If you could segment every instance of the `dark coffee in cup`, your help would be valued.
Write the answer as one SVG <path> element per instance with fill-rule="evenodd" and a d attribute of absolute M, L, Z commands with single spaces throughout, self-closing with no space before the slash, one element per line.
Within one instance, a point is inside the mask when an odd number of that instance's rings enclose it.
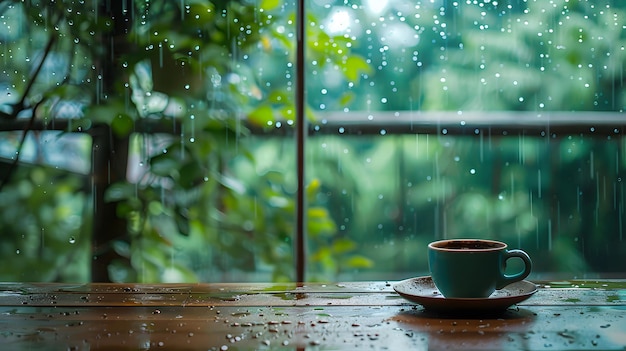
<path fill-rule="evenodd" d="M 444 249 L 451 250 L 484 250 L 488 249 L 501 248 L 503 247 L 503 243 L 495 242 L 480 240 L 450 240 L 446 241 L 442 241 L 437 247 Z"/>

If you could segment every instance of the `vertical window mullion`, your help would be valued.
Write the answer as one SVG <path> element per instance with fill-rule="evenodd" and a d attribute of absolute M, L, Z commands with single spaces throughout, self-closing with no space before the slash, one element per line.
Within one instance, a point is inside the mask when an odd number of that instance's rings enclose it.
<path fill-rule="evenodd" d="M 297 178 L 296 219 L 295 246 L 296 282 L 305 282 L 306 242 L 306 215 L 305 163 L 304 156 L 307 128 L 304 105 L 305 81 L 304 53 L 305 41 L 305 0 L 296 0 L 296 29 L 297 33 L 296 54 L 296 90 L 295 94 L 296 106 L 296 156 Z"/>

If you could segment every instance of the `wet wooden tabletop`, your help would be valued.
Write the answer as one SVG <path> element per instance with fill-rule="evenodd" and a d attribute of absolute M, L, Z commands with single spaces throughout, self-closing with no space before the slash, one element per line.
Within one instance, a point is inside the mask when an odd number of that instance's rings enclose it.
<path fill-rule="evenodd" d="M 393 289 L 394 282 L 367 282 L 332 284 L 166 284 L 148 285 L 126 284 L 42 284 L 0 283 L 0 350 L 261 350 L 265 349 L 334 350 L 381 350 L 459 349 L 468 350 L 624 350 L 626 346 L 626 280 L 537 283 L 539 290 L 531 298 L 495 315 L 453 315 L 431 312 L 400 297 Z"/>

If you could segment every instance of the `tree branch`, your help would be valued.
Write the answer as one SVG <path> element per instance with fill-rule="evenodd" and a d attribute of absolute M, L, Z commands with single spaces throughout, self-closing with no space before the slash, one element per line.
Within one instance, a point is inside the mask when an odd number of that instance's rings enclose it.
<path fill-rule="evenodd" d="M 23 94 L 19 102 L 14 107 L 14 109 L 11 113 L 8 118 L 12 120 L 16 119 L 20 112 L 26 108 L 26 100 L 34 84 L 37 79 L 46 60 L 51 51 L 54 44 L 56 42 L 57 36 L 53 34 L 51 35 L 45 48 L 43 56 L 36 69 L 33 73 Z M 41 105 L 46 100 L 43 98 L 33 106 L 32 113 L 26 126 L 24 127 L 21 139 L 18 145 L 14 159 L 9 168 L 0 181 L 0 192 L 9 181 L 19 162 L 20 157 L 28 132 L 31 130 L 35 120 L 37 107 Z M 8 115 L 4 113 L 0 116 L 4 117 Z"/>

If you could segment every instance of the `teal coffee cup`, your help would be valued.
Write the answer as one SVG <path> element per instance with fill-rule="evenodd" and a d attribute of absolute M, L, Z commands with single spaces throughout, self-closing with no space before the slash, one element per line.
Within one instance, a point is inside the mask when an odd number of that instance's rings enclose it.
<path fill-rule="evenodd" d="M 455 239 L 432 242 L 428 246 L 428 259 L 431 276 L 435 285 L 445 298 L 487 298 L 496 290 L 501 289 L 510 284 L 524 279 L 530 274 L 532 266 L 531 259 L 527 253 L 518 249 L 507 250 L 507 244 L 497 241 L 477 239 Z M 506 262 L 512 258 L 520 258 L 524 264 L 524 269 L 520 272 L 513 274 L 505 274 Z"/>

